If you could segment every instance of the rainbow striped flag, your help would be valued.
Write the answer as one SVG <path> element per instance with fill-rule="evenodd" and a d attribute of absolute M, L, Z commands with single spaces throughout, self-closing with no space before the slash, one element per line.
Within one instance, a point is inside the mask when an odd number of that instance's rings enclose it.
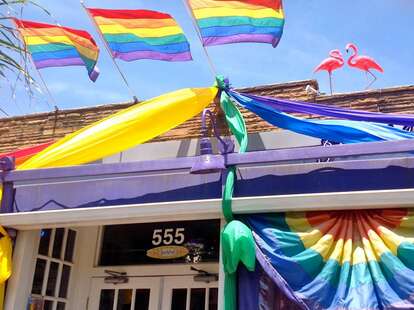
<path fill-rule="evenodd" d="M 71 28 L 58 26 L 50 24 L 34 22 L 25 20 L 21 20 L 14 18 L 13 20 L 26 46 L 28 52 L 30 53 L 36 67 L 38 69 L 49 67 L 76 66 L 85 66 L 92 81 L 96 80 L 99 74 L 99 70 L 96 65 L 99 54 L 99 49 L 94 40 L 88 32 Z"/>
<path fill-rule="evenodd" d="M 284 15 L 282 5 L 282 0 L 242 0 L 238 1 L 218 0 L 188 0 L 201 33 L 202 40 L 204 46 L 208 46 L 225 44 L 246 42 L 269 43 L 276 47 L 283 33 L 284 21 Z"/>
<path fill-rule="evenodd" d="M 182 30 L 175 20 L 168 14 L 147 10 L 116 10 L 89 8 L 87 9 L 97 25 L 105 40 L 108 44 L 114 58 L 118 58 L 127 61 L 132 61 L 142 59 L 147 59 L 167 61 L 188 61 L 192 60 L 189 44 Z"/>

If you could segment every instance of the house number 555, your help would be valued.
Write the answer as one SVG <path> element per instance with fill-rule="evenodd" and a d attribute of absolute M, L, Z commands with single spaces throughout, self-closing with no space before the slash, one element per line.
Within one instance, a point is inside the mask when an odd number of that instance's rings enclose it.
<path fill-rule="evenodd" d="M 156 246 L 160 245 L 161 243 L 165 245 L 169 245 L 173 243 L 174 241 L 174 244 L 181 244 L 184 242 L 185 238 L 184 234 L 185 230 L 184 228 L 178 228 L 174 229 L 172 228 L 169 228 L 165 229 L 156 229 L 153 231 L 152 242 L 153 245 Z"/>

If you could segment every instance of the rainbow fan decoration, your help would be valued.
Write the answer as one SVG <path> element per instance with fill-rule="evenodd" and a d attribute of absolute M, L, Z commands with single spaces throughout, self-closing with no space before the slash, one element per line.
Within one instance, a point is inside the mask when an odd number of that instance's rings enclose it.
<path fill-rule="evenodd" d="M 142 59 L 147 59 L 169 61 L 187 61 L 192 60 L 189 44 L 182 30 L 175 20 L 168 14 L 155 11 L 145 10 L 114 10 L 106 9 L 88 8 L 87 10 L 95 22 L 104 39 L 107 43 L 112 53 L 113 57 L 121 59 L 125 61 L 132 61 Z"/>
<path fill-rule="evenodd" d="M 365 210 L 326 212 L 286 213 L 248 216 L 247 220 L 254 232 L 255 238 L 261 253 L 277 274 L 281 276 L 296 298 L 307 305 L 309 309 L 357 309 L 361 310 L 374 309 L 414 309 L 414 237 L 414 212 L 401 209 L 391 209 L 389 210 Z"/>
<path fill-rule="evenodd" d="M 25 44 L 27 49 L 30 54 L 37 69 L 51 67 L 74 66 L 85 66 L 92 81 L 96 80 L 99 74 L 99 71 L 96 65 L 99 54 L 99 49 L 94 40 L 88 32 L 81 30 L 44 23 L 33 22 L 14 18 L 13 20 Z"/>
<path fill-rule="evenodd" d="M 284 15 L 282 5 L 282 0 L 188 0 L 194 16 L 197 22 L 201 35 L 204 46 L 208 46 L 244 42 L 269 43 L 276 47 L 279 42 L 283 32 L 284 22 Z"/>

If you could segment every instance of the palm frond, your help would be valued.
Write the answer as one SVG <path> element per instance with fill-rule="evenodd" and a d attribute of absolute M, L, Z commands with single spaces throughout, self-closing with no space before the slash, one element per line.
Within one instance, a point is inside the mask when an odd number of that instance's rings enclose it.
<path fill-rule="evenodd" d="M 0 80 L 5 76 L 7 71 L 14 72 L 19 80 L 24 79 L 25 83 L 33 84 L 33 79 L 30 75 L 28 68 L 29 68 L 30 60 L 25 45 L 21 40 L 16 29 L 12 26 L 9 25 L 9 21 L 13 18 L 8 15 L 11 14 L 0 13 Z M 42 6 L 37 3 L 33 0 L 0 0 L 0 7 L 5 6 L 17 17 L 21 15 L 23 10 L 26 5 L 30 5 L 40 9 L 45 13 L 50 16 L 50 12 Z"/>

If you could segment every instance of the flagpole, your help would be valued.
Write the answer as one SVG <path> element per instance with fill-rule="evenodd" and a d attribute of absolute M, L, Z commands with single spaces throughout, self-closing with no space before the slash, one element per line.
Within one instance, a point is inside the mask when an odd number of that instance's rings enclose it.
<path fill-rule="evenodd" d="M 25 42 L 23 37 L 21 35 L 17 25 L 16 25 L 14 21 L 12 22 L 15 24 L 17 31 L 17 32 L 24 47 L 24 52 L 26 56 L 28 55 L 31 61 L 31 62 L 37 73 L 37 74 L 42 82 L 43 86 L 52 102 L 52 103 L 54 106 L 55 110 L 57 110 L 59 109 L 57 103 L 55 99 L 52 95 L 39 70 L 36 66 L 31 54 L 30 53 L 27 48 L 27 46 Z M 49 103 L 47 100 L 47 106 L 48 104 L 49 108 L 52 108 Z M 29 77 L 30 79 L 32 78 L 30 77 Z"/>
<path fill-rule="evenodd" d="M 217 75 L 217 71 L 209 55 L 205 46 L 204 47 L 202 36 L 194 15 L 192 10 L 187 1 L 189 0 L 182 0 L 183 4 L 185 7 L 195 29 L 202 46 L 209 65 L 209 68 L 214 78 L 215 79 Z"/>
<path fill-rule="evenodd" d="M 32 60 L 33 64 L 43 85 L 46 90 L 46 91 L 51 99 L 52 102 L 54 106 L 55 110 L 59 110 L 59 108 L 56 101 L 52 95 L 43 78 L 43 77 L 38 69 L 35 65 L 33 59 Z M 49 103 L 48 106 L 50 107 Z M 31 55 L 30 58 L 32 58 Z"/>
<path fill-rule="evenodd" d="M 94 25 L 98 33 L 101 40 L 104 44 L 105 48 L 109 54 L 111 59 L 112 59 L 114 65 L 122 78 L 122 79 L 134 101 L 136 104 L 138 101 L 138 99 L 128 82 L 125 75 L 123 73 L 112 54 L 111 50 L 107 42 L 103 36 L 95 20 L 91 15 L 86 6 L 83 0 L 80 1 L 81 5 L 86 12 L 89 18 L 90 18 Z"/>

